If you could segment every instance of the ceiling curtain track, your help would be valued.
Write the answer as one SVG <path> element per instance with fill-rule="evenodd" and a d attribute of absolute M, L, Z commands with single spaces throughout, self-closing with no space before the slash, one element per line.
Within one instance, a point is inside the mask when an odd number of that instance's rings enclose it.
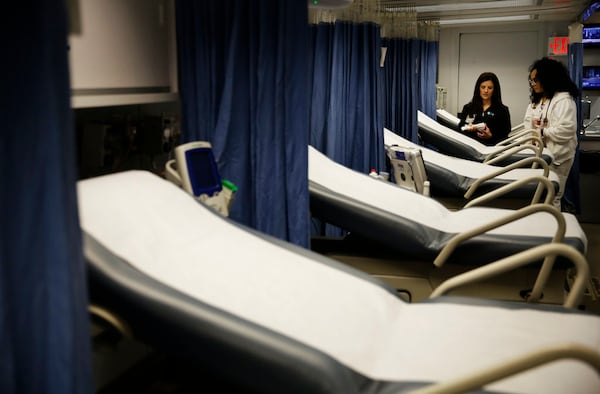
<path fill-rule="evenodd" d="M 437 69 L 439 48 L 439 21 L 417 20 L 417 14 L 414 6 L 393 7 L 393 2 L 380 1 L 383 44 L 385 57 L 383 77 L 384 123 L 385 127 L 418 144 L 417 109 L 435 118 Z"/>
<path fill-rule="evenodd" d="M 229 216 L 236 221 L 273 236 L 305 247 L 309 247 L 308 188 L 308 125 L 307 66 L 306 57 L 308 46 L 307 6 L 305 0 L 213 0 L 209 1 L 177 0 L 176 5 L 179 84 L 182 112 L 182 136 L 185 141 L 202 140 L 211 142 L 221 175 L 239 187 Z"/>
<path fill-rule="evenodd" d="M 377 57 L 381 67 L 378 84 L 379 93 L 378 110 L 383 118 L 383 125 L 406 138 L 417 143 L 417 109 L 431 116 L 435 116 L 436 106 L 436 88 L 439 45 L 439 21 L 418 20 L 414 4 L 405 4 L 398 6 L 395 1 L 377 0 L 355 0 L 352 6 L 342 9 L 325 10 L 312 8 L 309 12 L 309 20 L 312 24 L 345 21 L 356 23 L 374 23 L 380 26 L 381 41 L 373 56 Z"/>
<path fill-rule="evenodd" d="M 354 0 L 351 6 L 339 9 L 329 9 L 313 8 L 309 9 L 309 24 L 328 23 L 333 23 L 337 21 L 344 21 L 358 23 L 372 22 L 380 26 L 381 38 L 388 38 L 418 39 L 426 41 L 439 41 L 439 22 L 435 20 L 428 20 L 418 19 L 414 3 L 404 3 L 398 7 L 396 0 Z"/>

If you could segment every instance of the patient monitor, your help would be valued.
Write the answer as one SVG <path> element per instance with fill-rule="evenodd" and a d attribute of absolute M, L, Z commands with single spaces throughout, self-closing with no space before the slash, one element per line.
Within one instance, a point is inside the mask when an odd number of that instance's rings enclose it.
<path fill-rule="evenodd" d="M 221 179 L 214 157 L 211 144 L 205 141 L 195 141 L 180 145 L 175 148 L 175 159 L 169 160 L 166 164 L 166 178 L 214 209 L 224 216 L 228 216 L 230 207 L 237 187 L 229 181 Z"/>
<path fill-rule="evenodd" d="M 414 191 L 420 194 L 428 194 L 425 186 L 428 181 L 423 160 L 420 149 L 408 147 L 402 147 L 394 145 L 387 148 L 387 154 L 392 167 L 392 173 L 396 184 L 407 189 Z"/>

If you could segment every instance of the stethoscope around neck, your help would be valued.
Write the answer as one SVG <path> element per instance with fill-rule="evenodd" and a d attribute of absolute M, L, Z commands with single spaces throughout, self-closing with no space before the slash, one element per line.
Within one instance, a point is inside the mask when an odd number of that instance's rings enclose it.
<path fill-rule="evenodd" d="M 539 105 L 541 109 L 543 109 L 547 101 L 548 107 L 549 107 L 552 100 L 552 98 L 542 97 L 538 103 L 533 103 L 532 109 L 536 109 L 538 105 Z"/>
<path fill-rule="evenodd" d="M 545 98 L 541 98 L 539 103 L 540 109 L 540 119 L 544 118 L 542 119 L 545 121 L 547 120 L 547 116 L 548 112 L 552 99 L 553 98 L 546 98 L 545 102 L 544 99 Z M 535 110 L 538 105 L 538 103 L 533 104 L 533 110 L 534 108 Z M 542 118 L 542 113 L 544 109 L 545 106 L 546 110 L 544 115 Z"/>
<path fill-rule="evenodd" d="M 539 103 L 534 103 L 532 107 L 535 110 L 539 104 L 540 108 L 540 114 L 539 118 L 540 122 L 543 126 L 547 124 L 547 116 L 550 105 L 552 98 L 544 100 L 545 97 L 542 97 L 539 102 Z M 547 104 L 545 113 L 543 113 L 544 111 L 544 106 Z"/>

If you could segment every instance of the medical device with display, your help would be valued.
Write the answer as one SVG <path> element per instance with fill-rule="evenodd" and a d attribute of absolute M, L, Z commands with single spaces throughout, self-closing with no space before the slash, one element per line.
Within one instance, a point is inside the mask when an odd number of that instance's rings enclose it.
<path fill-rule="evenodd" d="M 237 191 L 237 187 L 229 181 L 221 179 L 213 153 L 211 143 L 203 141 L 196 141 L 183 144 L 175 148 L 175 159 L 168 161 L 166 165 L 166 178 L 211 207 L 224 216 L 228 216 L 230 207 L 233 200 L 234 193 Z"/>

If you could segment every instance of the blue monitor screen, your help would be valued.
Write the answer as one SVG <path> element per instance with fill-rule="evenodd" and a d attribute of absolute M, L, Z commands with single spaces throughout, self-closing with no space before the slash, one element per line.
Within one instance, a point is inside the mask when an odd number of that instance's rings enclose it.
<path fill-rule="evenodd" d="M 585 45 L 600 45 L 600 25 L 588 25 L 583 27 L 582 34 L 582 43 Z"/>
<path fill-rule="evenodd" d="M 190 181 L 194 196 L 198 196 L 202 194 L 211 195 L 222 188 L 221 182 L 211 148 L 197 148 L 186 151 L 186 162 Z"/>
<path fill-rule="evenodd" d="M 582 83 L 582 89 L 600 89 L 600 66 L 583 66 Z"/>

